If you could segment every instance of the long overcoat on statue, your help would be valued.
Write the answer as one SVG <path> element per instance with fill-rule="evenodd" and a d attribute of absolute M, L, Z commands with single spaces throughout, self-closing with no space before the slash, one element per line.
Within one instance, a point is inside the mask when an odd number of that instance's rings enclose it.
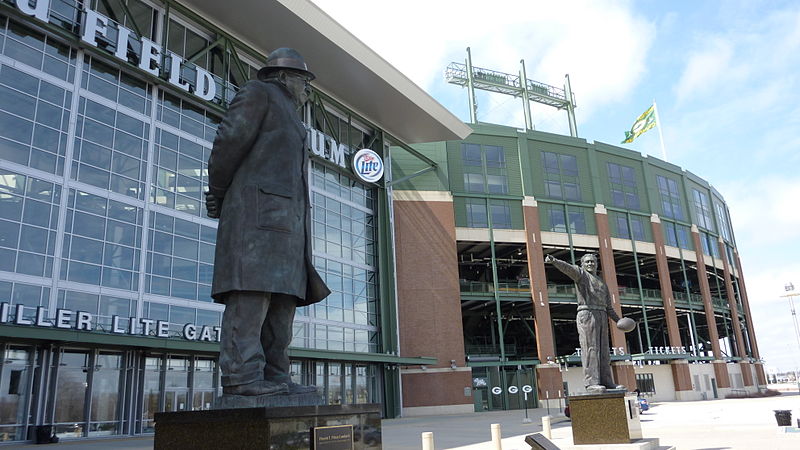
<path fill-rule="evenodd" d="M 286 88 L 276 81 L 253 80 L 245 84 L 233 99 L 216 135 L 208 164 L 209 191 L 218 198 L 223 198 L 217 235 L 212 295 L 215 301 L 222 302 L 229 291 L 252 291 L 289 294 L 298 297 L 298 306 L 316 303 L 331 293 L 314 268 L 311 259 L 311 234 L 308 183 L 308 158 L 305 147 L 306 130 L 300 120 L 296 105 Z"/>

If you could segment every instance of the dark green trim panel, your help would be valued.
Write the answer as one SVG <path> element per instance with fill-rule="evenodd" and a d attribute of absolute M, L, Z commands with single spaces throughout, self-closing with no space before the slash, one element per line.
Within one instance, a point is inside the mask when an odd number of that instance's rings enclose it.
<path fill-rule="evenodd" d="M 161 350 L 193 351 L 211 353 L 219 353 L 219 343 L 191 341 L 182 339 L 174 339 L 124 335 L 115 334 L 57 329 L 29 326 L 1 325 L 0 330 L 0 338 L 28 339 L 66 342 L 78 344 L 99 344 L 109 346 L 120 346 L 137 347 Z"/>
<path fill-rule="evenodd" d="M 339 351 L 290 348 L 289 353 L 290 357 L 303 358 L 308 358 L 332 360 L 360 361 L 367 362 L 375 362 L 391 364 L 410 365 L 437 365 L 438 359 L 434 357 L 402 357 L 390 354 L 374 353 L 366 353 Z"/>
<path fill-rule="evenodd" d="M 219 343 L 198 342 L 179 339 L 174 339 L 124 335 L 70 330 L 56 329 L 28 326 L 4 325 L 0 327 L 0 338 L 48 341 L 55 341 L 74 344 L 97 344 L 105 346 L 118 346 L 137 347 L 158 350 L 188 351 L 210 353 L 219 353 Z M 435 365 L 438 360 L 432 357 L 401 357 L 390 354 L 349 352 L 337 351 L 289 348 L 289 356 L 297 358 L 309 358 L 327 360 L 339 360 L 373 362 L 407 365 Z"/>
<path fill-rule="evenodd" d="M 540 364 L 540 361 L 537 359 L 532 359 L 530 360 L 502 361 L 485 361 L 467 362 L 467 367 L 489 367 L 506 366 L 504 367 L 513 366 L 518 366 L 523 365 L 527 366 L 531 365 L 535 366 Z"/>

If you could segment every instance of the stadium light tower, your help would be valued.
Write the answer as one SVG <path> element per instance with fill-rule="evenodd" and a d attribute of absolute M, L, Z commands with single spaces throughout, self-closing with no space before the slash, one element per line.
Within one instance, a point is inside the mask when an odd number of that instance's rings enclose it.
<path fill-rule="evenodd" d="M 794 293 L 794 284 L 790 282 L 784 285 L 784 289 L 788 293 L 780 297 L 788 297 L 796 337 L 798 345 L 798 349 L 800 352 L 800 325 L 798 324 L 796 312 L 794 305 L 794 297 L 800 296 L 800 293 Z M 798 370 L 796 366 L 795 371 L 795 381 L 798 386 L 798 390 L 800 393 L 800 378 L 798 378 Z"/>
<path fill-rule="evenodd" d="M 570 83 L 569 74 L 565 75 L 564 89 L 528 79 L 525 67 L 524 59 L 520 61 L 521 66 L 519 74 L 511 74 L 489 69 L 472 66 L 471 48 L 467 47 L 467 57 L 464 63 L 452 62 L 448 65 L 445 71 L 445 79 L 448 83 L 466 87 L 468 91 L 471 123 L 477 123 L 477 113 L 478 107 L 475 95 L 475 90 L 480 90 L 507 95 L 522 99 L 526 130 L 534 130 L 530 101 L 566 111 L 571 136 L 577 137 L 577 127 L 575 117 L 575 102 Z"/>

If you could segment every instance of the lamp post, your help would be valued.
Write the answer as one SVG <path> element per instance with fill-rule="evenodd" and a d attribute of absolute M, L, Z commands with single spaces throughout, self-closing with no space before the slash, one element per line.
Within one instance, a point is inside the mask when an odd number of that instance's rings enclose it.
<path fill-rule="evenodd" d="M 788 293 L 780 297 L 786 297 L 789 299 L 789 303 L 796 337 L 798 345 L 798 350 L 800 350 L 800 325 L 798 324 L 796 312 L 794 305 L 794 297 L 800 296 L 800 293 L 794 293 L 794 285 L 790 282 L 784 285 L 784 289 Z M 798 386 L 798 390 L 800 393 L 800 379 L 798 379 L 798 371 L 796 366 L 795 371 L 795 381 Z"/>

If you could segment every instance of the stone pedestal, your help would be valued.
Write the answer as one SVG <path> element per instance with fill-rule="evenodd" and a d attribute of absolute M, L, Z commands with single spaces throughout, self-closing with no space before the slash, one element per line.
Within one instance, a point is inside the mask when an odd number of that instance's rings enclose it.
<path fill-rule="evenodd" d="M 573 395 L 569 397 L 570 414 L 572 421 L 573 441 L 575 445 L 594 444 L 628 444 L 634 439 L 641 439 L 642 435 L 638 408 L 635 395 L 628 395 L 624 392 L 609 391 L 605 393 L 590 393 Z"/>
<path fill-rule="evenodd" d="M 312 438 L 311 427 L 324 427 L 340 425 L 352 425 L 354 449 L 381 449 L 381 404 L 363 404 L 358 405 L 240 408 L 156 413 L 156 419 L 154 449 L 172 450 L 182 448 L 217 450 L 223 448 L 252 449 L 310 449 Z"/>

